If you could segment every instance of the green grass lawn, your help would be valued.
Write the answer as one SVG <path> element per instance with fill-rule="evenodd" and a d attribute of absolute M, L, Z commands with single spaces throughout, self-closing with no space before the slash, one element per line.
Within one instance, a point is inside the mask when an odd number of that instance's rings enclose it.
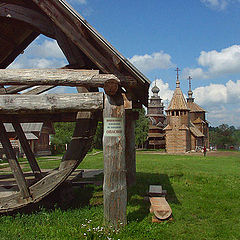
<path fill-rule="evenodd" d="M 0 239 L 111 239 L 189 239 L 193 240 L 208 239 L 240 239 L 240 153 L 225 155 L 204 157 L 197 155 L 172 155 L 138 152 L 137 157 L 137 185 L 128 190 L 128 206 L 127 210 L 128 224 L 125 228 L 118 232 L 103 227 L 102 187 L 89 186 L 76 190 L 76 198 L 73 204 L 66 210 L 57 207 L 51 210 L 43 209 L 35 213 L 27 214 L 18 214 L 14 216 L 0 216 Z M 173 212 L 173 222 L 151 223 L 151 215 L 149 211 L 149 202 L 143 200 L 150 184 L 161 184 L 168 192 L 168 200 Z M 101 153 L 94 156 L 88 155 L 78 168 L 103 168 L 103 158 Z M 50 166 L 57 165 L 59 161 L 51 161 Z M 49 168 L 48 163 L 44 161 L 45 167 Z"/>

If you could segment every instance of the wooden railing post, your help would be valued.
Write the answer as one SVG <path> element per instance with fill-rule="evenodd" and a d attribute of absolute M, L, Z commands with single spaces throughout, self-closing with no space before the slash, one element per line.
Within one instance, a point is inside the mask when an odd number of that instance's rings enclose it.
<path fill-rule="evenodd" d="M 103 150 L 104 156 L 104 182 L 103 186 L 104 200 L 104 215 L 106 225 L 111 225 L 116 228 L 126 225 L 127 220 L 126 219 L 127 194 L 126 177 L 125 149 L 125 116 L 124 101 L 122 96 L 119 92 L 116 95 L 112 96 L 105 95 L 105 103 L 103 112 L 104 122 Z"/>

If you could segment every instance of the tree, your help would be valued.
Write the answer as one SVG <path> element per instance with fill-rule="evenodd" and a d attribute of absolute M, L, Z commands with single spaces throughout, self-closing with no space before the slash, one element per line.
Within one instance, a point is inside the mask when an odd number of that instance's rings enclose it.
<path fill-rule="evenodd" d="M 226 149 L 230 147 L 231 146 L 237 146 L 239 143 L 239 139 L 238 130 L 233 126 L 229 126 L 226 124 L 221 124 L 221 125 L 215 128 L 214 127 L 210 127 L 210 140 L 211 144 L 218 146 L 216 147 L 222 149 Z"/>
<path fill-rule="evenodd" d="M 139 115 L 139 119 L 136 121 L 135 132 L 136 145 L 137 147 L 141 146 L 141 148 L 143 148 L 145 143 L 147 139 L 149 127 L 149 121 L 145 114 L 145 110 L 143 108 L 139 110 L 138 109 Z"/>
<path fill-rule="evenodd" d="M 69 122 L 57 122 L 59 123 L 54 123 L 55 135 L 52 135 L 51 138 L 51 143 L 54 153 L 63 153 L 66 149 L 66 143 L 67 145 L 70 143 L 73 133 L 75 125 L 75 123 Z"/>

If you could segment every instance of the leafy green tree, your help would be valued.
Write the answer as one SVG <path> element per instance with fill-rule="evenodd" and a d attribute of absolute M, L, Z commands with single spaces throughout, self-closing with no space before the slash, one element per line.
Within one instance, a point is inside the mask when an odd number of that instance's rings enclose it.
<path fill-rule="evenodd" d="M 59 123 L 54 123 L 55 134 L 51 136 L 51 140 L 52 150 L 54 153 L 61 153 L 65 152 L 66 146 L 66 144 L 69 144 L 71 140 L 73 133 L 75 125 L 75 123 L 69 122 L 57 122 Z"/>
<path fill-rule="evenodd" d="M 214 127 L 210 127 L 210 143 L 213 145 L 217 146 L 217 148 L 224 149 L 226 149 L 230 147 L 231 146 L 238 146 L 239 142 L 239 134 L 237 128 L 236 130 L 234 126 L 229 126 L 226 124 L 221 124 L 221 125 L 215 128 Z"/>
<path fill-rule="evenodd" d="M 145 114 L 145 110 L 143 108 L 139 110 L 138 109 L 139 115 L 139 119 L 136 121 L 135 132 L 136 146 L 139 147 L 143 148 L 145 143 L 147 139 L 149 127 L 149 121 Z"/>

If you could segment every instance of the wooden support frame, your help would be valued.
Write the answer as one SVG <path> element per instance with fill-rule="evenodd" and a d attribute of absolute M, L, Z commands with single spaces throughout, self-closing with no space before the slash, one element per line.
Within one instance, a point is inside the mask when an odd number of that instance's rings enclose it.
<path fill-rule="evenodd" d="M 54 26 L 51 21 L 48 17 L 32 9 L 21 6 L 14 4 L 7 4 L 7 3 L 0 7 L 1 11 L 0 12 L 0 17 L 6 17 L 12 19 L 18 20 L 26 23 L 29 24 L 40 32 L 44 33 L 47 36 L 51 38 L 55 38 L 55 31 Z"/>
<path fill-rule="evenodd" d="M 25 153 L 35 177 L 37 180 L 41 179 L 43 176 L 41 170 L 39 166 L 31 149 L 26 137 L 20 124 L 17 120 L 16 118 L 15 120 L 12 124 L 19 139 L 22 147 Z"/>
<path fill-rule="evenodd" d="M 125 116 L 124 101 L 122 96 L 119 92 L 114 96 L 105 95 L 105 104 L 103 112 L 104 122 L 103 150 L 104 154 L 104 182 L 103 186 L 104 198 L 104 211 L 105 223 L 113 226 L 116 228 L 126 225 L 127 221 L 126 217 L 127 195 L 126 174 L 125 151 L 125 132 L 124 128 L 125 124 Z"/>
<path fill-rule="evenodd" d="M 92 111 L 99 110 L 103 109 L 103 93 L 97 93 L 61 94 L 35 95 L 0 95 L 0 114 L 14 114 L 23 113 L 21 114 L 33 113 L 37 114 L 42 113 L 50 113 L 73 112 L 77 112 L 81 110 L 87 110 Z"/>
<path fill-rule="evenodd" d="M 7 135 L 7 133 L 5 129 L 4 125 L 0 120 L 0 132 L 1 130 L 0 139 L 1 143 L 5 150 L 6 155 L 8 159 L 9 165 L 12 171 L 16 181 L 21 194 L 23 198 L 29 198 L 30 196 L 29 187 L 28 189 L 27 183 L 25 179 L 22 171 L 18 162 L 11 144 Z"/>

